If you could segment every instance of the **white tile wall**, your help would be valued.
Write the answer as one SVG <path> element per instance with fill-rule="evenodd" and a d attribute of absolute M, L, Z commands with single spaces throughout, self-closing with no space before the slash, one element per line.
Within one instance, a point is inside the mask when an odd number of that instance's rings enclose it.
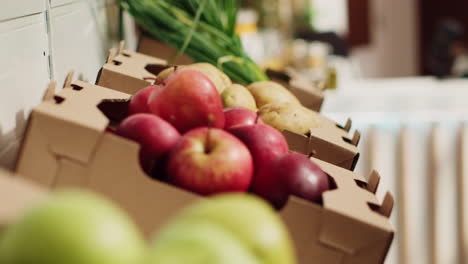
<path fill-rule="evenodd" d="M 54 65 L 54 77 L 61 86 L 67 73 L 72 70 L 76 71 L 76 76 L 85 81 L 94 82 L 100 67 L 104 64 L 106 55 L 106 43 L 105 36 L 99 31 L 98 22 L 91 5 L 88 1 L 78 1 L 73 3 L 52 8 L 51 15 L 52 35 L 52 50 Z"/>
<path fill-rule="evenodd" d="M 4 0 L 1 2 L 2 6 L 0 9 L 0 21 L 16 18 L 23 16 L 40 13 L 45 11 L 46 5 L 46 0 Z"/>
<path fill-rule="evenodd" d="M 1 94 L 0 99 L 0 165 L 7 165 L 11 166 L 14 160 L 25 125 L 26 120 L 31 109 L 40 102 L 43 93 L 49 81 L 48 60 L 48 38 L 46 28 L 46 20 L 45 13 L 38 14 L 9 20 L 0 24 L 0 68 L 0 90 Z"/>
<path fill-rule="evenodd" d="M 94 82 L 98 71 L 104 62 L 108 49 L 118 44 L 118 8 L 114 0 L 0 0 L 2 4 L 0 11 L 0 160 L 0 166 L 13 168 L 26 122 L 32 107 L 39 103 L 50 79 L 56 79 L 61 85 L 69 70 L 75 70 L 77 78 Z M 126 16 L 126 36 L 129 40 L 128 48 L 135 48 L 136 34 L 131 20 Z"/>

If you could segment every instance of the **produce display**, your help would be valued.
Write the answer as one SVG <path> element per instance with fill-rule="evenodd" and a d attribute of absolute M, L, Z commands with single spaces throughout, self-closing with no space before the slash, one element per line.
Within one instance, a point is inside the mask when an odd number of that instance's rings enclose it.
<path fill-rule="evenodd" d="M 45 191 L 75 187 L 83 190 L 52 192 L 48 199 L 19 218 L 1 222 L 6 229 L 0 231 L 0 264 L 295 264 L 340 262 L 347 263 L 379 263 L 384 260 L 392 241 L 394 232 L 388 220 L 393 206 L 393 197 L 388 192 L 381 204 L 375 196 L 380 178 L 376 172 L 367 179 L 352 172 L 359 157 L 357 146 L 360 136 L 359 131 L 350 139 L 351 120 L 343 128 L 307 107 L 310 96 L 294 80 L 270 81 L 263 71 L 247 56 L 235 31 L 239 0 L 117 0 L 121 7 L 133 16 L 146 32 L 177 49 L 178 53 L 168 62 L 131 51 L 110 52 L 107 62 L 101 70 L 96 85 L 73 79 L 72 74 L 68 75 L 63 90 L 55 93 L 55 84 L 51 84 L 42 103 L 33 110 L 17 164 L 17 176 L 43 186 Z M 198 63 L 175 66 L 171 63 L 181 54 L 189 55 Z"/>
<path fill-rule="evenodd" d="M 165 227 L 156 233 L 148 245 L 136 226 L 124 212 L 109 201 L 89 192 L 67 191 L 54 194 L 47 200 L 29 211 L 16 223 L 8 227 L 0 240 L 0 263 L 17 264 L 31 263 L 40 264 L 66 263 L 71 264 L 200 264 L 210 263 L 215 264 L 240 263 L 267 264 L 279 263 L 286 264 L 295 264 L 296 260 L 290 236 L 280 218 L 268 204 L 253 196 L 229 194 L 202 201 L 184 210 Z M 238 213 L 239 211 L 249 213 L 249 219 Z"/>
<path fill-rule="evenodd" d="M 321 194 L 328 189 L 328 177 L 303 154 L 289 154 L 288 143 L 280 131 L 285 128 L 305 134 L 305 127 L 313 127 L 315 119 L 312 111 L 306 109 L 300 105 L 296 98 L 280 85 L 273 82 L 254 83 L 247 88 L 233 85 L 219 92 L 212 80 L 223 80 L 225 76 L 214 68 L 208 72 L 199 68 L 212 69 L 201 63 L 183 67 L 174 67 L 160 73 L 157 81 L 158 85 L 145 88 L 133 96 L 129 104 L 129 116 L 121 122 L 116 131 L 117 134 L 137 142 L 141 145 L 140 156 L 141 165 L 146 172 L 155 178 L 163 180 L 182 188 L 203 195 L 210 195 L 228 192 L 244 192 L 251 191 L 267 200 L 279 210 L 283 207 L 291 194 L 299 196 L 314 202 L 320 202 Z M 223 109 L 222 99 L 225 92 L 236 89 L 251 97 L 253 102 L 261 106 L 266 103 L 257 113 L 236 103 L 234 107 L 227 106 Z M 280 100 L 280 110 L 275 108 L 277 104 L 271 103 Z M 297 187 L 299 181 L 307 184 L 301 188 Z M 289 170 L 274 169 L 278 166 Z M 243 100 L 232 100 L 238 102 Z"/>

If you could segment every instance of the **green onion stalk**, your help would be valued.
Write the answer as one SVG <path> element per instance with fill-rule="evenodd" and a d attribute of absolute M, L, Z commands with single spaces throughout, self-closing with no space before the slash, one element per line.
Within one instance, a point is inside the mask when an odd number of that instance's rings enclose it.
<path fill-rule="evenodd" d="M 145 30 L 155 38 L 178 49 L 178 53 L 170 61 L 174 61 L 180 54 L 186 54 L 198 62 L 205 62 L 215 65 L 229 76 L 234 81 L 246 85 L 258 81 L 268 80 L 267 76 L 251 58 L 245 53 L 240 39 L 235 30 L 239 5 L 238 0 L 118 0 L 121 7 L 134 17 L 137 23 L 141 25 Z"/>

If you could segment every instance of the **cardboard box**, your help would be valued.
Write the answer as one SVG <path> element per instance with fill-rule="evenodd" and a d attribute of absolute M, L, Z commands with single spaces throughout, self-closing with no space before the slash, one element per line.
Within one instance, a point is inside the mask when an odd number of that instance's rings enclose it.
<path fill-rule="evenodd" d="M 286 131 L 283 133 L 288 141 L 290 148 L 295 151 L 308 155 L 313 152 L 315 157 L 353 171 L 359 158 L 357 147 L 359 140 L 359 133 L 357 132 L 351 140 L 348 135 L 351 125 L 350 121 L 344 126 L 340 126 L 331 120 L 322 116 L 322 127 L 311 129 L 310 135 L 300 135 Z M 169 66 L 162 60 L 146 56 L 139 53 L 127 51 L 120 49 L 120 52 L 111 51 L 108 62 L 103 67 L 97 81 L 97 85 L 109 88 L 126 93 L 133 94 L 145 87 L 152 84 L 154 80 L 145 80 L 145 78 L 155 78 L 158 73 Z M 306 100 L 311 98 L 309 94 L 300 95 L 296 93 L 301 98 Z"/>
<path fill-rule="evenodd" d="M 156 77 L 159 72 L 168 67 L 166 61 L 139 53 L 127 50 L 123 50 L 123 43 L 118 50 L 114 49 L 110 50 L 106 64 L 102 68 L 99 73 L 96 82 L 97 85 L 104 87 L 111 88 L 115 90 L 133 95 L 140 90 L 148 86 L 153 84 Z"/>
<path fill-rule="evenodd" d="M 323 91 L 318 84 L 316 85 L 302 78 L 298 74 L 291 70 L 287 70 L 283 72 L 280 72 L 271 70 L 267 70 L 267 74 L 271 80 L 277 82 L 281 84 L 288 89 L 298 98 L 302 105 L 308 108 L 317 112 L 320 112 L 322 105 L 324 101 L 324 95 Z"/>
<path fill-rule="evenodd" d="M 349 137 L 349 133 L 352 123 L 349 118 L 347 122 L 343 127 L 333 121 L 322 116 L 321 122 L 321 126 L 316 128 L 311 128 L 308 135 L 297 134 L 286 130 L 282 132 L 288 142 L 289 148 L 290 150 L 305 154 L 338 166 L 352 171 L 354 170 L 359 159 L 360 155 L 357 147 L 361 136 L 359 131 L 355 131 L 352 138 Z"/>
<path fill-rule="evenodd" d="M 110 198 L 128 212 L 147 235 L 152 234 L 181 209 L 202 197 L 153 179 L 144 174 L 139 165 L 138 153 L 139 149 L 138 144 L 106 131 L 109 126 L 125 117 L 126 103 L 130 95 L 78 81 L 71 83 L 69 77 L 66 87 L 57 94 L 49 93 L 45 101 L 33 110 L 17 167 L 18 172 L 26 178 L 49 188 L 78 187 L 93 190 Z M 330 177 L 333 189 L 324 194 L 322 204 L 316 204 L 292 197 L 285 208 L 279 212 L 291 232 L 301 264 L 318 263 L 336 264 L 359 263 L 383 263 L 393 237 L 393 230 L 388 220 L 393 204 L 393 197 L 388 193 L 383 203 L 379 203 L 374 194 L 377 189 L 379 178 L 374 172 L 367 183 L 363 177 L 344 169 L 319 160 L 313 159 Z"/>
<path fill-rule="evenodd" d="M 0 231 L 8 225 L 14 222 L 26 212 L 40 202 L 46 199 L 47 193 L 45 189 L 34 184 L 28 180 L 17 176 L 6 170 L 0 169 Z"/>
<path fill-rule="evenodd" d="M 150 56 L 163 59 L 167 61 L 171 61 L 177 53 L 177 49 L 174 48 L 162 42 L 144 34 L 142 34 L 138 45 L 137 52 Z M 171 62 L 176 65 L 182 65 L 193 64 L 194 60 L 190 57 L 182 54 L 175 61 Z"/>

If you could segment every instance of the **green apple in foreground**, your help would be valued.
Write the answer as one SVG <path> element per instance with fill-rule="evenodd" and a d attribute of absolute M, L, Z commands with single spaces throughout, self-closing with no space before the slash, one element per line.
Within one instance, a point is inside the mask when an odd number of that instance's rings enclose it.
<path fill-rule="evenodd" d="M 0 263 L 17 264 L 140 264 L 145 251 L 145 245 L 141 235 L 125 214 L 109 202 L 89 193 L 77 192 L 66 192 L 57 194 L 38 207 L 32 210 L 19 221 L 6 230 L 0 242 Z"/>
<path fill-rule="evenodd" d="M 221 227 L 202 221 L 182 221 L 172 225 L 159 234 L 151 251 L 150 258 L 147 264 L 245 264 L 262 264 L 263 262 L 259 261 L 255 255 L 230 233 L 226 231 Z"/>
<path fill-rule="evenodd" d="M 246 261 L 252 257 L 262 264 L 295 264 L 296 260 L 291 239 L 287 230 L 280 218 L 271 206 L 261 199 L 251 195 L 241 194 L 223 194 L 203 201 L 189 208 L 180 214 L 172 226 L 168 226 L 168 231 L 163 231 L 160 237 L 156 240 L 153 255 L 167 254 L 163 257 L 169 258 L 168 254 L 181 255 L 184 249 L 198 245 L 200 251 L 186 251 L 187 256 L 175 256 L 179 261 L 165 263 L 175 263 L 196 264 L 200 263 L 223 264 L 232 262 L 218 262 L 214 259 L 205 259 L 205 262 L 191 262 L 190 259 L 205 253 L 211 256 L 217 252 L 226 256 L 228 251 L 237 256 L 237 261 L 241 256 L 247 260 L 232 263 L 256 263 Z M 229 240 L 237 241 L 244 250 L 236 249 Z M 201 231 L 189 228 L 189 223 L 199 227 Z M 160 264 L 164 263 L 155 261 L 148 264 Z M 172 251 L 167 250 L 172 247 Z"/>

